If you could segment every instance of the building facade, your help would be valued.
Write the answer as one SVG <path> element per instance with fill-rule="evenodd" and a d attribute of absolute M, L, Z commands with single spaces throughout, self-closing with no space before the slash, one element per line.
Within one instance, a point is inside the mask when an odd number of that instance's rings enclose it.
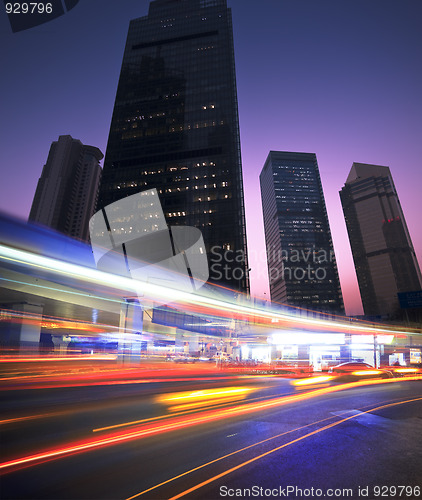
<path fill-rule="evenodd" d="M 312 153 L 302 153 L 270 151 L 261 173 L 260 178 L 270 289 L 272 301 L 322 311 L 343 313 L 344 309 L 342 296 L 329 224 L 316 156 Z"/>
<path fill-rule="evenodd" d="M 358 163 L 354 163 L 345 184 L 340 193 L 341 200 L 354 261 L 365 315 L 395 315 L 399 309 L 398 292 L 419 291 L 422 287 L 421 273 L 389 167 Z"/>
<path fill-rule="evenodd" d="M 125 49 L 105 158 L 98 208 L 102 208 L 122 198 L 147 189 L 157 189 L 168 225 L 194 226 L 202 231 L 210 266 L 210 281 L 233 289 L 247 292 L 249 288 L 243 189 L 231 16 L 225 0 L 155 0 L 150 3 L 148 15 L 131 21 Z"/>
<path fill-rule="evenodd" d="M 72 237 L 87 241 L 89 237 L 89 221 L 95 210 L 101 173 L 100 161 L 104 156 L 98 148 L 82 144 L 79 140 L 73 138 L 69 135 L 59 137 L 58 141 L 52 143 L 47 160 L 38 183 L 30 213 L 29 220 L 45 225 Z"/>

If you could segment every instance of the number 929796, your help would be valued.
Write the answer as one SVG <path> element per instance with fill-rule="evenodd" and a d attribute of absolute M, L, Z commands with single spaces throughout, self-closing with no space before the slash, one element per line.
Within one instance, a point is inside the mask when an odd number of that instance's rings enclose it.
<path fill-rule="evenodd" d="M 53 7 L 52 3 L 30 2 L 11 2 L 5 4 L 6 12 L 8 14 L 22 14 L 26 15 L 30 14 L 34 15 L 39 14 L 49 14 L 53 13 Z"/>

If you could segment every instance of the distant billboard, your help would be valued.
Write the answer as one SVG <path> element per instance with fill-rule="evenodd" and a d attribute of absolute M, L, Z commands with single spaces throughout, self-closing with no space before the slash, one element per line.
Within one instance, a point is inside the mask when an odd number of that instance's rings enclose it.
<path fill-rule="evenodd" d="M 416 308 L 422 308 L 422 290 L 418 291 L 398 293 L 398 297 L 401 309 Z"/>
<path fill-rule="evenodd" d="M 420 349 L 410 349 L 410 363 L 413 364 L 418 364 L 422 363 L 422 354 Z"/>

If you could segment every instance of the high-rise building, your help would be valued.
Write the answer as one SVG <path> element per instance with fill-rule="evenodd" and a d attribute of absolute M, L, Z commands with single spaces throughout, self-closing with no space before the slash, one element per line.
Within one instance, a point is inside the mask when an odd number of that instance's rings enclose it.
<path fill-rule="evenodd" d="M 47 160 L 38 183 L 30 213 L 29 220 L 45 225 L 70 236 L 84 240 L 89 240 L 89 221 L 95 210 L 101 173 L 100 161 L 104 156 L 98 148 L 82 144 L 79 140 L 74 139 L 69 135 L 59 136 L 59 140 L 52 143 Z"/>
<path fill-rule="evenodd" d="M 149 189 L 157 189 L 168 225 L 194 226 L 202 231 L 210 266 L 210 281 L 237 290 L 245 291 L 249 290 L 244 204 L 231 15 L 225 0 L 155 0 L 150 3 L 148 15 L 131 21 L 124 54 L 106 153 L 99 199 L 99 209 L 132 194 Z M 130 221 L 122 221 L 124 230 L 130 230 Z"/>
<path fill-rule="evenodd" d="M 354 163 L 340 195 L 360 290 L 365 315 L 394 315 L 399 307 L 397 293 L 420 290 L 422 286 L 421 274 L 389 167 L 358 163 Z"/>
<path fill-rule="evenodd" d="M 316 310 L 342 313 L 344 308 L 334 252 L 316 155 L 312 153 L 303 153 L 270 151 L 261 173 L 260 178 L 271 300 L 277 302 Z"/>

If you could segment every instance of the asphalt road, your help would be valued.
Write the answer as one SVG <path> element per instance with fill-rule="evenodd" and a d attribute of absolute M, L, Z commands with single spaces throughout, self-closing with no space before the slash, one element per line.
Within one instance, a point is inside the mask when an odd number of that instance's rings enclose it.
<path fill-rule="evenodd" d="M 422 434 L 422 381 L 390 380 L 380 383 L 344 386 L 339 384 L 318 389 L 298 391 L 289 381 L 278 377 L 248 377 L 223 374 L 187 372 L 181 377 L 174 374 L 142 384 L 113 384 L 100 386 L 28 388 L 1 392 L 3 413 L 1 429 L 1 499 L 161 499 L 180 498 L 216 499 L 225 498 L 388 498 L 422 498 Z"/>

